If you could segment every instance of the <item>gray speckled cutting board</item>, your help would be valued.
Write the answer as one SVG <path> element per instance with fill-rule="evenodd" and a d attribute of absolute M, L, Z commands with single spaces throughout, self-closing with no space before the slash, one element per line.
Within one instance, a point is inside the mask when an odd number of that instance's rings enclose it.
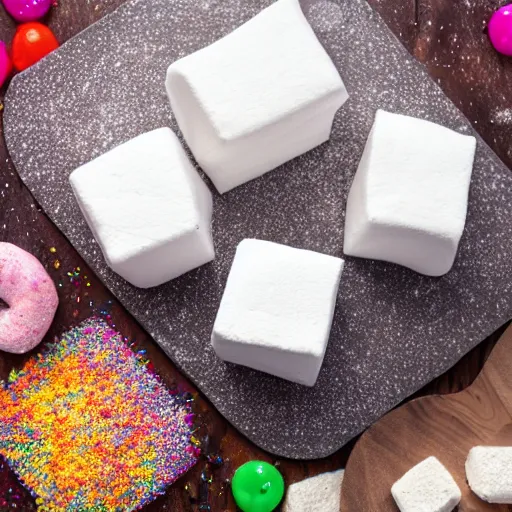
<path fill-rule="evenodd" d="M 262 448 L 291 458 L 317 458 L 334 452 L 396 404 L 453 365 L 459 358 L 512 316 L 512 174 L 479 138 L 466 228 L 454 269 L 442 279 L 428 278 L 391 264 L 348 258 L 340 290 L 330 341 L 319 381 L 311 389 L 218 360 L 209 344 L 210 333 L 237 243 L 245 237 L 256 237 L 341 256 L 346 196 L 377 108 L 423 117 L 467 134 L 474 132 L 468 122 L 396 40 L 378 16 L 361 0 L 305 0 L 304 12 L 342 74 L 351 96 L 336 116 L 331 141 L 263 177 L 222 196 L 215 193 L 213 232 L 217 253 L 216 261 L 158 288 L 146 291 L 132 287 L 108 269 L 68 186 L 68 175 L 74 168 L 131 137 L 166 124 L 177 130 L 164 91 L 164 73 L 170 62 L 210 43 L 255 15 L 272 0 L 132 0 L 12 81 L 6 98 L 5 131 L 9 151 L 20 174 L 40 204 L 116 296 L 231 423 Z"/>

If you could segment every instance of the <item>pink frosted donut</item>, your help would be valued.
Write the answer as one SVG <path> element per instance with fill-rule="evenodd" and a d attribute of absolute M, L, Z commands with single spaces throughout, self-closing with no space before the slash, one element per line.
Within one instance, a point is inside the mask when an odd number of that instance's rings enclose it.
<path fill-rule="evenodd" d="M 0 242 L 0 297 L 10 308 L 0 309 L 0 349 L 7 352 L 21 354 L 29 351 L 40 343 L 52 323 L 58 304 L 58 297 L 56 289 L 50 277 L 37 259 L 27 252 L 12 244 Z"/>

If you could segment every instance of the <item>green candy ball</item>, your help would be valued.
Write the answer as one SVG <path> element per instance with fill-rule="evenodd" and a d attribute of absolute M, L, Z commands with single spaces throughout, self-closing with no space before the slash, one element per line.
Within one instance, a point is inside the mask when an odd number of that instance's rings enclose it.
<path fill-rule="evenodd" d="M 284 480 L 280 472 L 271 464 L 261 461 L 250 461 L 238 468 L 234 475 L 232 482 L 232 490 L 235 501 L 238 507 L 244 512 L 271 512 L 278 506 L 282 499 L 284 494 Z"/>

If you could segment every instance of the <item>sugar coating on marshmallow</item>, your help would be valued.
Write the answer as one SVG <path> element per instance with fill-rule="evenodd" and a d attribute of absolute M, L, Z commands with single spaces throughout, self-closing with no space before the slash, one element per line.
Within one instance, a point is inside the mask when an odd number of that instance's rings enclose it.
<path fill-rule="evenodd" d="M 210 192 L 193 167 L 179 141 L 170 128 L 160 128 L 134 138 L 75 170 L 70 177 L 70 183 L 80 207 L 101 249 L 108 265 L 116 272 L 135 286 L 145 288 L 159 285 L 210 261 L 215 257 L 210 228 L 212 212 L 212 198 Z"/>
<path fill-rule="evenodd" d="M 482 499 L 490 503 L 508 504 L 512 504 L 512 447 L 500 447 L 478 446 L 471 449 L 465 464 L 467 480 L 473 492 Z"/>
<path fill-rule="evenodd" d="M 359 257 L 382 260 L 399 264 L 426 275 L 439 276 L 448 272 L 453 265 L 466 220 L 469 188 L 477 140 L 471 136 L 465 136 L 439 125 L 427 121 L 379 110 L 377 114 L 348 197 L 346 215 L 344 247 L 345 254 Z"/>
<path fill-rule="evenodd" d="M 166 85 L 174 115 L 187 142 L 196 159 L 221 193 L 262 175 L 289 160 L 315 147 L 329 139 L 334 115 L 348 98 L 347 91 L 337 70 L 305 18 L 298 0 L 279 0 L 231 33 L 209 46 L 173 63 L 168 69 Z"/>
<path fill-rule="evenodd" d="M 341 488 L 344 474 L 344 470 L 337 470 L 339 471 L 325 473 L 302 481 L 289 486 L 287 491 L 285 500 L 282 507 L 282 512 L 339 512 L 340 508 Z"/>
<path fill-rule="evenodd" d="M 459 504 L 461 497 L 461 492 L 452 476 L 436 457 L 429 457 L 409 470 L 405 475 L 392 486 L 391 492 L 395 501 L 401 512 L 450 512 Z"/>
<path fill-rule="evenodd" d="M 260 240 L 247 239 L 239 243 L 213 329 L 212 346 L 221 359 L 253 368 L 308 386 L 315 384 L 323 361 L 330 333 L 339 283 L 343 267 L 343 259 Z"/>

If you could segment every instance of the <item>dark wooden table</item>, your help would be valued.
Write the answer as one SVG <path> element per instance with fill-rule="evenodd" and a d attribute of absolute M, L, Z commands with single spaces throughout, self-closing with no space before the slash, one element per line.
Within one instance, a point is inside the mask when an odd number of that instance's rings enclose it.
<path fill-rule="evenodd" d="M 477 130 L 508 166 L 512 168 L 512 59 L 503 57 L 494 52 L 485 33 L 486 24 L 493 10 L 508 2 L 496 0 L 369 0 L 407 49 L 427 66 L 429 72 L 473 124 Z M 46 217 L 19 179 L 8 156 L 3 139 L 0 143 L 0 240 L 13 243 L 31 252 L 39 258 L 57 282 L 63 283 L 59 290 L 61 303 L 55 321 L 46 341 L 50 342 L 58 335 L 93 313 L 88 301 L 76 302 L 76 290 L 66 273 L 80 266 L 81 273 L 89 275 L 92 287 L 81 293 L 97 305 L 112 300 L 112 316 L 117 329 L 146 349 L 157 371 L 168 384 L 178 384 L 197 393 L 159 348 L 92 274 L 73 248 Z M 318 473 L 343 467 L 349 455 L 352 443 L 327 459 L 311 462 L 278 460 L 261 451 L 231 427 L 199 393 L 194 403 L 201 425 L 199 434 L 205 453 L 220 453 L 225 462 L 219 467 L 214 467 L 203 457 L 196 467 L 171 487 L 166 495 L 148 507 L 148 511 L 170 511 L 174 512 L 208 510 L 216 512 L 235 509 L 229 490 L 229 481 L 235 469 L 243 462 L 256 458 L 276 462 L 289 484 Z M 120 5 L 124 0 L 59 0 L 47 20 L 62 43 Z M 453 392 L 464 388 L 474 379 L 495 343 L 499 333 L 495 333 L 460 361 L 454 368 L 422 390 L 419 394 Z M 0 377 L 5 378 L 12 367 L 20 367 L 29 355 L 16 357 L 0 353 Z M 5 41 L 11 40 L 16 25 L 0 11 L 0 38 Z M 0 481 L 11 477 L 5 468 L 0 471 Z M 22 510 L 35 510 L 28 499 Z M 55 254 L 50 252 L 51 247 L 58 249 Z"/>

